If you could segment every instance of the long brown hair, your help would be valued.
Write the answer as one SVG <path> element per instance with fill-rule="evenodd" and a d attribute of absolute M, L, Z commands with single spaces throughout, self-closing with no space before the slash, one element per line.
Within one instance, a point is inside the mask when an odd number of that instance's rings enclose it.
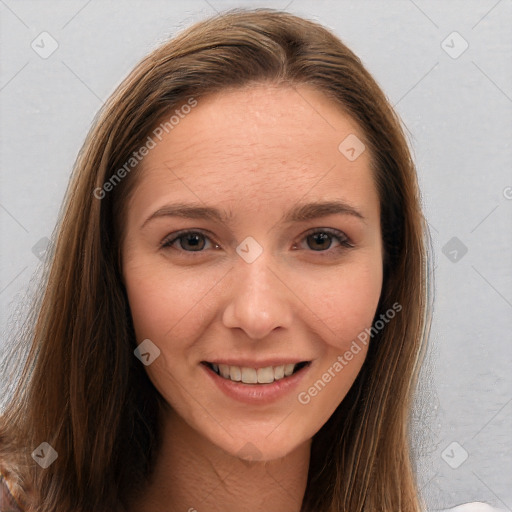
<path fill-rule="evenodd" d="M 370 342 L 365 363 L 345 399 L 313 439 L 308 481 L 302 510 L 322 512 L 419 511 L 422 505 L 411 455 L 410 422 L 412 402 L 430 326 L 428 231 L 422 212 L 415 168 L 400 121 L 381 90 L 358 57 L 328 30 L 318 24 L 284 12 L 268 9 L 236 9 L 195 24 L 145 57 L 113 93 L 99 113 L 78 156 L 49 255 L 44 291 L 34 311 L 34 328 L 25 330 L 26 364 L 0 421 L 0 466 L 27 509 L 45 512 L 116 510 L 125 498 L 142 489 L 158 455 L 160 397 L 133 353 L 136 343 L 127 298 L 121 277 L 120 254 L 124 209 L 134 187 L 137 165 L 100 199 L 98 192 L 143 144 L 159 120 L 192 98 L 199 102 L 210 93 L 258 82 L 287 85 L 310 84 L 339 104 L 361 127 L 372 156 L 372 169 L 380 198 L 382 235 L 384 248 L 384 281 L 376 319 L 398 302 L 404 309 Z M 59 453 L 55 462 L 43 471 L 31 458 L 31 451 L 46 441 Z"/>

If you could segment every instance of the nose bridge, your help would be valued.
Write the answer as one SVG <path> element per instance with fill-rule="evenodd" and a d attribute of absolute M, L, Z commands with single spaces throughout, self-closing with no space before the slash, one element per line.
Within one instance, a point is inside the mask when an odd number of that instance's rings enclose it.
<path fill-rule="evenodd" d="M 237 270 L 239 286 L 238 293 L 241 296 L 245 294 L 254 301 L 259 301 L 263 298 L 268 303 L 276 293 L 276 283 L 275 270 L 271 267 L 275 267 L 272 263 L 272 259 L 268 254 L 262 255 L 254 261 L 250 263 L 242 261 L 237 262 Z"/>
<path fill-rule="evenodd" d="M 283 283 L 283 279 L 276 276 L 279 272 L 271 253 L 255 243 L 254 239 L 242 242 L 236 249 L 240 257 L 236 262 L 229 294 L 229 300 L 223 315 L 224 323 L 227 327 L 243 329 L 251 339 L 263 338 L 277 327 L 288 327 L 291 323 L 291 311 L 287 288 Z"/>

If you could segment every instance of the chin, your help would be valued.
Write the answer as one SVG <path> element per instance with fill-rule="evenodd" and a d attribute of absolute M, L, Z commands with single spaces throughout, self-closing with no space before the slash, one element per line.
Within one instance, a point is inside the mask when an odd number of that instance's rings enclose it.
<path fill-rule="evenodd" d="M 261 428 L 258 434 L 251 433 L 247 435 L 236 437 L 231 437 L 224 431 L 218 433 L 218 435 L 211 436 L 207 436 L 209 441 L 225 452 L 232 456 L 247 462 L 263 462 L 281 459 L 291 454 L 296 450 L 305 444 L 309 445 L 311 441 L 311 436 L 299 436 L 296 430 L 292 432 L 285 430 L 279 431 L 276 429 Z"/>

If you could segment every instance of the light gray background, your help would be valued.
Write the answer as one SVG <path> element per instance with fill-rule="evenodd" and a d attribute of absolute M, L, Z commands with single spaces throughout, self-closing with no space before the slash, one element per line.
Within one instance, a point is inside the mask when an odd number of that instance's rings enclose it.
<path fill-rule="evenodd" d="M 435 253 L 436 301 L 431 339 L 431 360 L 422 383 L 422 396 L 428 406 L 415 414 L 422 429 L 416 442 L 421 488 L 430 508 L 435 509 L 478 500 L 512 511 L 512 374 L 512 271 L 511 266 L 512 214 L 512 0 L 452 1 L 305 1 L 229 2 L 221 0 L 171 1 L 44 1 L 0 0 L 1 38 L 0 110 L 1 118 L 0 232 L 2 244 L 0 281 L 1 343 L 5 346 L 13 327 L 9 319 L 40 262 L 32 248 L 51 234 L 75 158 L 97 109 L 137 62 L 157 44 L 197 20 L 232 7 L 275 7 L 314 19 L 332 29 L 361 59 L 382 87 L 406 125 L 417 164 L 425 211 L 431 227 Z M 60 46 L 48 59 L 41 58 L 30 46 L 43 30 L 49 32 Z M 456 59 L 447 54 L 463 48 L 464 41 L 451 34 L 456 30 L 470 46 Z M 469 457 L 456 470 L 449 465 L 459 461 L 466 451 Z M 460 246 L 445 245 L 455 236 Z M 463 257 L 460 242 L 468 249 Z"/>

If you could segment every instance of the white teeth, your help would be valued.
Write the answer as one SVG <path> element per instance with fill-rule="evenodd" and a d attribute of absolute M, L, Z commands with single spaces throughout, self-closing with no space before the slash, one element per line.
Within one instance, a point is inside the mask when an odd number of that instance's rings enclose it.
<path fill-rule="evenodd" d="M 252 368 L 248 368 L 244 367 L 241 370 L 241 372 L 242 382 L 250 384 L 253 384 L 258 382 L 256 369 Z"/>
<path fill-rule="evenodd" d="M 219 364 L 219 370 L 221 375 L 225 378 L 229 378 L 230 376 L 230 369 L 228 365 L 223 364 Z"/>
<path fill-rule="evenodd" d="M 268 366 L 270 367 L 259 368 L 257 371 L 257 379 L 258 383 L 272 383 L 274 380 L 274 370 L 272 366 Z"/>
<path fill-rule="evenodd" d="M 234 366 L 230 366 L 230 379 L 234 381 L 238 382 L 242 380 L 242 373 L 240 367 Z"/>
<path fill-rule="evenodd" d="M 293 372 L 295 365 L 293 364 L 286 364 L 284 367 L 284 375 L 286 376 L 290 376 Z"/>
<path fill-rule="evenodd" d="M 290 364 L 275 366 L 276 367 L 269 366 L 257 369 L 246 367 L 232 366 L 224 364 L 211 364 L 212 369 L 218 374 L 227 379 L 237 382 L 242 382 L 248 384 L 266 384 L 274 382 L 274 380 L 280 380 L 293 374 L 296 364 L 290 363 Z"/>
<path fill-rule="evenodd" d="M 284 365 L 279 365 L 281 366 L 276 366 L 274 369 L 274 376 L 275 380 L 279 380 L 283 378 L 284 376 Z"/>

